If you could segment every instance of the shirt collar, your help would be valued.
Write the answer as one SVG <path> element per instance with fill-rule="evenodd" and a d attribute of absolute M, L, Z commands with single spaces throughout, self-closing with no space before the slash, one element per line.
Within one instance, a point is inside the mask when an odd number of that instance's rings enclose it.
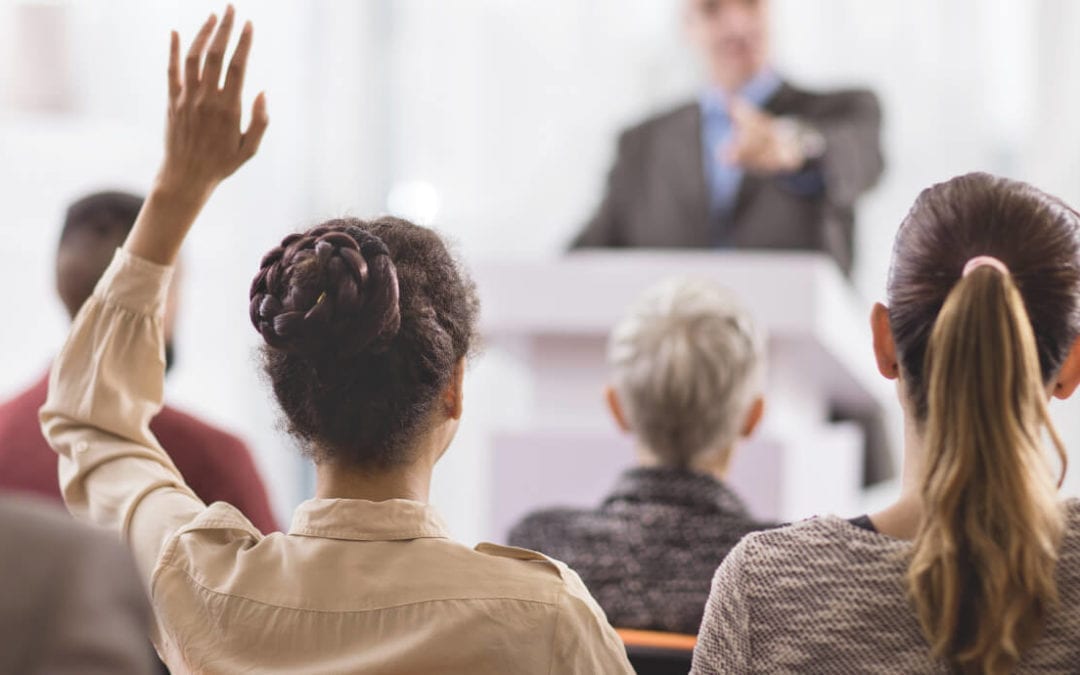
<path fill-rule="evenodd" d="M 289 533 L 293 535 L 363 541 L 390 541 L 423 538 L 448 538 L 447 527 L 442 519 L 430 505 L 410 500 L 396 499 L 377 502 L 353 499 L 311 499 L 300 504 L 295 511 Z"/>
<path fill-rule="evenodd" d="M 764 106 L 775 94 L 783 83 L 774 70 L 767 68 L 757 74 L 740 89 L 738 93 L 739 97 L 758 107 Z M 707 116 L 721 116 L 725 118 L 728 116 L 728 98 L 724 91 L 717 87 L 709 87 L 702 92 L 700 98 L 700 104 L 703 114 Z"/>
<path fill-rule="evenodd" d="M 605 506 L 619 501 L 664 503 L 737 515 L 749 515 L 741 499 L 728 487 L 713 477 L 687 469 L 660 467 L 638 467 L 624 472 L 606 501 Z"/>

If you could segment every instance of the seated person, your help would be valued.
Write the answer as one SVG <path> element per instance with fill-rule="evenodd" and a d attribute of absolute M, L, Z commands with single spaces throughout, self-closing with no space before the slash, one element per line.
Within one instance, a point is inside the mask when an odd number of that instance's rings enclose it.
<path fill-rule="evenodd" d="M 151 612 L 130 554 L 115 538 L 73 521 L 65 511 L 43 500 L 4 493 L 0 497 L 0 616 L 0 673 L 27 675 L 144 675 L 155 672 L 151 649 L 145 638 L 150 632 Z"/>
<path fill-rule="evenodd" d="M 762 417 L 763 341 L 748 314 L 729 293 L 703 282 L 678 280 L 661 284 L 644 294 L 614 329 L 607 352 L 614 384 L 607 389 L 608 404 L 617 424 L 637 437 L 638 466 L 622 474 L 614 490 L 596 510 L 554 509 L 532 514 L 511 530 L 510 544 L 544 552 L 576 569 L 614 626 L 682 633 L 697 633 L 715 567 L 745 534 L 772 526 L 752 518 L 737 495 L 723 482 L 738 440 L 751 434 Z"/>
<path fill-rule="evenodd" d="M 888 307 L 876 304 L 872 316 L 874 347 L 881 375 L 895 381 L 907 423 L 902 491 L 896 503 L 882 511 L 852 520 L 823 516 L 744 539 L 718 569 L 694 656 L 693 673 L 1075 673 L 1080 655 L 1080 500 L 1062 500 L 1043 440 L 1048 431 L 1064 470 L 1065 452 L 1048 416 L 1049 397 L 1068 398 L 1080 383 L 1080 215 L 1065 204 L 1027 184 L 983 174 L 969 174 L 923 191 L 897 233 L 888 285 Z"/>
<path fill-rule="evenodd" d="M 316 497 L 297 507 L 289 533 L 262 534 L 237 508 L 221 502 L 207 507 L 187 485 L 147 426 L 160 407 L 163 375 L 162 313 L 173 265 L 190 226 L 218 184 L 254 155 L 268 123 L 265 98 L 257 96 L 248 130 L 240 133 L 242 79 L 253 36 L 250 22 L 243 29 L 222 89 L 219 84 L 234 14 L 230 6 L 215 35 L 213 15 L 195 39 L 181 75 L 178 36 L 172 35 L 165 159 L 133 230 L 72 327 L 68 342 L 54 365 L 41 421 L 49 442 L 59 454 L 64 496 L 72 513 L 124 535 L 148 584 L 157 621 L 155 644 L 169 668 L 179 672 L 631 674 L 624 647 L 575 573 L 538 553 L 491 545 L 471 549 L 450 539 L 442 519 L 427 502 L 434 467 L 453 441 L 462 414 L 465 361 L 473 342 L 478 303 L 472 286 L 437 234 L 399 219 L 336 219 L 285 239 L 264 257 L 250 289 L 250 318 L 265 342 L 264 368 L 290 428 L 316 466 Z"/>
<path fill-rule="evenodd" d="M 263 533 L 278 530 L 264 486 L 248 449 L 240 439 L 170 406 L 164 406 L 149 424 L 151 429 L 195 493 L 205 502 L 225 501 L 237 506 Z M 117 192 L 100 192 L 83 197 L 69 207 L 63 226 L 56 260 L 56 281 L 59 295 L 72 319 L 89 297 L 116 250 L 130 230 L 144 201 L 136 195 Z M 57 473 L 57 458 L 42 435 L 38 413 L 47 396 L 47 376 L 43 374 L 35 384 L 0 406 L 0 489 L 33 493 L 62 503 Z M 165 323 L 165 348 L 167 369 L 172 360 L 172 326 L 177 304 L 175 288 L 170 294 Z"/>

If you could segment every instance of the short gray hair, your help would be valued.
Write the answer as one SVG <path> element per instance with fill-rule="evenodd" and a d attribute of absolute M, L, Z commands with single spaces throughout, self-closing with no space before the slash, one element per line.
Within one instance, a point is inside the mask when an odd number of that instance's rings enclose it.
<path fill-rule="evenodd" d="M 608 348 L 608 361 L 612 371 L 613 383 L 632 429 L 648 449 L 664 464 L 684 466 L 703 453 L 729 448 L 738 437 L 749 410 L 764 387 L 764 339 L 747 312 L 731 292 L 704 281 L 689 279 L 672 279 L 651 288 L 638 299 L 611 332 Z"/>

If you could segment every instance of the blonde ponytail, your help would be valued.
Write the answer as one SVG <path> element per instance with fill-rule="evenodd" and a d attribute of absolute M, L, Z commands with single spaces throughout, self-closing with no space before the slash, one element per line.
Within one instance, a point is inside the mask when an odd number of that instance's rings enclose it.
<path fill-rule="evenodd" d="M 1021 656 L 1042 634 L 1047 614 L 1058 600 L 1055 576 L 1058 549 L 1064 530 L 1063 515 L 1042 443 L 1043 430 L 1048 429 L 1064 468 L 1064 448 L 1048 416 L 1047 400 L 1034 333 L 1019 290 L 1006 269 L 982 265 L 964 276 L 948 295 L 936 321 L 927 347 L 924 371 L 926 394 L 924 513 L 908 573 L 909 591 L 933 653 L 961 673 L 1004 673 L 1013 670 Z"/>

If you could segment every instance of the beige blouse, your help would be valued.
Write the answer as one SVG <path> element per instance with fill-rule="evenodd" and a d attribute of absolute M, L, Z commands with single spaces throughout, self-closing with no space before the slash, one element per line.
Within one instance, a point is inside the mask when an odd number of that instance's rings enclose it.
<path fill-rule="evenodd" d="M 486 544 L 471 549 L 450 539 L 440 518 L 429 505 L 413 501 L 309 500 L 298 507 L 288 534 L 263 535 L 235 508 L 223 502 L 205 506 L 188 487 L 147 427 L 161 405 L 163 381 L 162 311 L 172 271 L 120 251 L 78 317 L 51 374 L 49 398 L 41 413 L 45 435 L 60 457 L 60 483 L 69 509 L 77 516 L 120 532 L 131 548 L 151 594 L 156 613 L 155 646 L 174 672 L 219 673 L 504 673 L 583 674 L 632 673 L 622 643 L 578 577 L 564 565 L 532 552 Z"/>

